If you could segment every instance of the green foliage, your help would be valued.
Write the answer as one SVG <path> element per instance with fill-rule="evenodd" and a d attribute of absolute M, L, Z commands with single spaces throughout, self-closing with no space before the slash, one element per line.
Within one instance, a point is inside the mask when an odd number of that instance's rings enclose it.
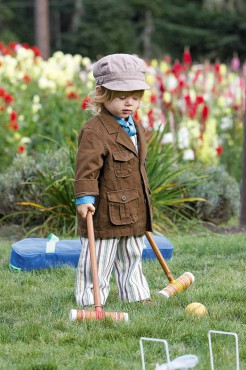
<path fill-rule="evenodd" d="M 32 200 L 38 202 L 41 198 L 40 189 L 34 183 L 30 184 L 37 176 L 37 167 L 41 165 L 39 165 L 34 158 L 30 157 L 22 156 L 17 156 L 13 162 L 13 163 L 6 172 L 0 174 L 0 215 L 1 217 L 11 214 L 9 213 L 20 211 L 20 207 L 17 206 L 16 202 Z M 27 222 L 26 218 L 20 215 L 16 215 L 16 216 L 13 220 L 18 223 Z"/>
<path fill-rule="evenodd" d="M 236 114 L 232 112 L 232 113 L 227 116 L 221 117 L 216 117 L 221 123 L 218 127 L 218 135 L 223 143 L 223 152 L 220 159 L 220 163 L 224 166 L 228 173 L 233 177 L 240 183 L 242 176 L 242 159 L 243 137 L 243 116 L 241 120 L 236 117 Z"/>
<path fill-rule="evenodd" d="M 60 49 L 67 53 L 79 53 L 94 59 L 100 55 L 104 55 L 119 52 L 136 53 L 140 55 L 155 57 L 161 57 L 165 54 L 169 54 L 174 58 L 181 58 L 184 46 L 189 45 L 195 60 L 200 60 L 204 57 L 225 60 L 230 60 L 235 50 L 244 61 L 246 55 L 245 36 L 245 4 L 244 0 L 238 1 L 233 12 L 226 8 L 228 2 L 220 2 L 218 8 L 209 8 L 204 6 L 204 0 L 184 2 L 179 0 L 154 0 L 150 2 L 146 0 L 123 0 L 119 2 L 112 0 L 101 1 L 97 0 L 81 0 L 82 6 L 82 11 L 79 17 L 78 27 L 74 31 L 72 26 L 75 9 L 75 1 L 55 2 L 50 8 L 52 51 Z M 30 2 L 27 7 L 12 6 L 11 10 L 0 0 L 0 13 L 5 15 L 0 17 L 0 40 L 7 42 L 13 40 L 35 44 L 34 33 L 29 31 L 34 29 L 34 2 Z M 123 20 L 119 22 L 119 18 Z"/>
<path fill-rule="evenodd" d="M 28 228 L 30 233 L 38 232 L 42 235 L 47 235 L 51 232 L 55 232 L 71 234 L 75 235 L 76 229 L 76 215 L 73 188 L 74 173 L 75 151 L 71 143 L 66 146 L 59 147 L 54 143 L 58 151 L 46 151 L 45 154 L 40 154 L 34 159 L 30 157 L 20 157 L 16 159 L 11 167 L 5 174 L 0 176 L 0 187 L 1 191 L 0 200 L 0 211 L 2 216 L 2 222 L 11 220 L 17 223 L 22 223 L 24 227 Z"/>
<path fill-rule="evenodd" d="M 172 262 L 167 262 L 176 278 L 186 271 L 194 273 L 196 280 L 188 289 L 167 300 L 156 293 L 169 283 L 157 261 L 144 261 L 143 266 L 144 272 L 149 283 L 155 305 L 149 306 L 119 302 L 115 280 L 111 280 L 111 291 L 104 311 L 129 312 L 129 322 L 119 324 L 109 321 L 69 322 L 69 311 L 76 307 L 73 291 L 75 275 L 75 269 L 67 267 L 39 271 L 12 273 L 8 268 L 11 244 L 1 241 L 0 258 L 1 262 L 0 275 L 0 309 L 1 313 L 0 328 L 0 368 L 13 370 L 22 369 L 60 369 L 73 370 L 77 369 L 90 370 L 100 369 L 115 370 L 141 369 L 141 362 L 139 342 L 140 337 L 160 338 L 168 340 L 171 360 L 188 352 L 199 356 L 199 370 L 207 370 L 209 366 L 208 329 L 236 332 L 239 338 L 240 369 L 246 369 L 246 354 L 243 344 L 246 340 L 245 325 L 245 308 L 244 287 L 246 251 L 245 246 L 245 235 L 233 235 L 219 236 L 210 234 L 173 238 L 174 250 Z M 223 339 L 214 338 L 215 349 L 215 365 L 217 369 L 232 369 L 235 363 L 235 341 L 224 336 Z M 147 368 L 152 369 L 157 362 L 164 363 L 165 359 L 163 343 L 144 343 Z M 209 317 L 193 317 L 185 312 L 185 307 L 190 303 L 197 301 L 203 303 L 208 309 Z"/>
<path fill-rule="evenodd" d="M 204 168 L 198 165 L 185 173 L 181 174 L 178 181 L 183 182 L 186 178 L 190 178 L 196 174 L 196 176 L 203 175 L 204 179 L 201 183 L 189 190 L 189 196 L 194 197 L 199 196 L 207 200 L 204 203 L 199 201 L 193 204 L 199 218 L 204 221 L 208 221 L 217 224 L 228 221 L 233 216 L 238 217 L 240 208 L 240 192 L 239 185 L 235 179 L 229 175 L 223 166 L 212 167 Z"/>

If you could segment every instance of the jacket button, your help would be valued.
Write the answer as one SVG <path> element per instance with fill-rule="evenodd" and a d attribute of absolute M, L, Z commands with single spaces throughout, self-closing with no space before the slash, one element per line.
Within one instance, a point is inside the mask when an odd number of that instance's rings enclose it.
<path fill-rule="evenodd" d="M 121 201 L 126 201 L 127 197 L 123 195 L 121 199 L 123 200 Z"/>

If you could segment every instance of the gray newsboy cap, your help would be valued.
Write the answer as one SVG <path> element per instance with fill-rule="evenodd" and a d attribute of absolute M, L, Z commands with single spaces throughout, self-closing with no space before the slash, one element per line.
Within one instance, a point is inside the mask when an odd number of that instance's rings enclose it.
<path fill-rule="evenodd" d="M 97 61 L 94 66 L 93 70 L 93 74 L 96 80 L 96 86 L 103 86 L 111 90 L 118 91 L 126 91 L 143 90 L 151 88 L 145 81 L 145 76 L 147 69 L 145 62 L 141 59 L 133 55 L 125 54 L 113 54 L 104 57 Z"/>

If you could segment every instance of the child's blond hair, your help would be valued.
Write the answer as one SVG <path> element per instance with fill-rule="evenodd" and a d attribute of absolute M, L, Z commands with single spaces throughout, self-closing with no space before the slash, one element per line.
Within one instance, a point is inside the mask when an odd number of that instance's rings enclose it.
<path fill-rule="evenodd" d="M 90 101 L 88 105 L 88 109 L 89 109 L 95 114 L 100 114 L 104 108 L 104 102 L 109 102 L 113 100 L 115 98 L 121 96 L 128 96 L 133 95 L 139 97 L 141 100 L 144 94 L 144 90 L 126 91 L 120 91 L 110 90 L 102 86 L 100 86 L 101 92 L 100 96 L 97 94 L 95 89 L 90 95 Z"/>

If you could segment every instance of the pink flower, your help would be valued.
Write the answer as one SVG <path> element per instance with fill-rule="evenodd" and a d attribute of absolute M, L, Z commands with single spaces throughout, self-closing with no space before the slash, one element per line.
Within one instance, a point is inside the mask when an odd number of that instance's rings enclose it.
<path fill-rule="evenodd" d="M 240 67 L 240 59 L 239 59 L 237 54 L 234 54 L 234 56 L 231 61 L 231 68 L 233 71 L 237 71 Z"/>

